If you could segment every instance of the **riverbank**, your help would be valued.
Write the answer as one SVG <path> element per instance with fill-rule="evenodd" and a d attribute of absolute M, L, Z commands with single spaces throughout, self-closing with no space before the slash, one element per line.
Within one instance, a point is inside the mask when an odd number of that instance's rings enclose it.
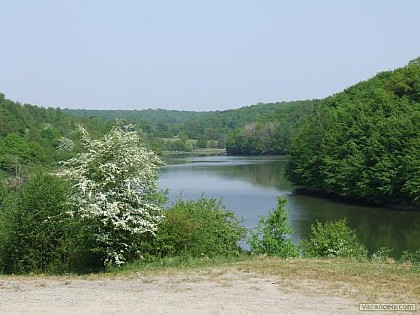
<path fill-rule="evenodd" d="M 80 276 L 0 276 L 0 313 L 15 314 L 90 314 L 94 313 L 109 314 L 141 314 L 145 313 L 162 314 L 332 314 L 354 314 L 358 312 L 360 303 L 418 303 L 420 299 L 420 272 L 411 266 L 396 264 L 391 261 L 385 263 L 357 262 L 349 260 L 325 259 L 284 259 L 264 257 L 256 257 L 234 262 L 218 263 L 201 268 L 199 259 L 194 266 L 182 266 L 148 269 L 132 267 L 107 274 Z"/>
<path fill-rule="evenodd" d="M 192 151 L 163 151 L 162 154 L 164 156 L 177 156 L 181 155 L 202 156 L 215 156 L 226 155 L 226 150 L 224 149 L 208 148 L 205 148 L 201 149 L 196 149 Z"/>
<path fill-rule="evenodd" d="M 302 187 L 294 188 L 294 193 L 304 195 L 316 197 L 323 198 L 327 200 L 336 201 L 349 204 L 350 205 L 354 205 L 367 207 L 371 207 L 386 208 L 399 211 L 411 211 L 416 212 L 416 211 L 420 212 L 420 207 L 413 204 L 402 203 L 400 204 L 378 203 L 368 202 L 362 199 L 349 198 L 344 196 L 339 195 L 334 193 L 321 191 L 319 190 L 306 188 Z"/>

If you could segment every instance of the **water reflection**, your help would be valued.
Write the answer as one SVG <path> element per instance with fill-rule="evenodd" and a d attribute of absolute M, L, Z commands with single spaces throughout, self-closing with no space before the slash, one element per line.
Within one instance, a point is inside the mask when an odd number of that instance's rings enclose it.
<path fill-rule="evenodd" d="M 222 198 L 224 205 L 246 220 L 243 224 L 249 228 L 255 227 L 261 215 L 265 215 L 276 206 L 276 196 L 285 196 L 288 200 L 289 218 L 294 232 L 293 237 L 296 242 L 308 236 L 311 224 L 317 220 L 322 222 L 334 219 L 347 218 L 349 225 L 357 231 L 360 240 L 372 251 L 382 246 L 386 246 L 394 249 L 393 254 L 397 256 L 405 249 L 412 251 L 420 248 L 420 213 L 412 212 L 401 212 L 388 209 L 356 206 L 314 197 L 297 194 L 293 193 L 293 187 L 285 178 L 284 171 L 287 160 L 281 157 L 238 157 L 216 156 L 212 157 L 185 157 L 167 160 L 167 166 L 162 168 L 160 183 L 161 188 L 170 188 L 170 200 L 174 201 L 182 192 L 182 197 L 186 199 L 196 199 L 203 194 L 207 197 Z"/>

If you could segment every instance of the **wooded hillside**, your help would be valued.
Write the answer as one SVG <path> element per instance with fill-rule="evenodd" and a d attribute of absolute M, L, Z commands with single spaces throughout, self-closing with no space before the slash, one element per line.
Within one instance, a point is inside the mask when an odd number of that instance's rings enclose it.
<path fill-rule="evenodd" d="M 288 175 L 291 181 L 310 190 L 335 194 L 343 197 L 381 204 L 413 204 L 420 205 L 420 59 L 416 58 L 405 67 L 392 71 L 382 72 L 371 79 L 355 85 L 320 102 L 297 133 L 292 142 Z"/>
<path fill-rule="evenodd" d="M 6 99 L 4 95 L 0 93 L 0 171 L 12 173 L 18 177 L 23 169 L 34 166 L 50 166 L 56 163 L 60 160 L 67 158 L 71 152 L 77 145 L 77 135 L 75 135 L 76 124 L 80 122 L 96 135 L 103 133 L 106 126 L 103 122 L 90 118 L 75 118 L 64 113 L 58 108 L 44 108 L 28 104 L 22 104 Z"/>

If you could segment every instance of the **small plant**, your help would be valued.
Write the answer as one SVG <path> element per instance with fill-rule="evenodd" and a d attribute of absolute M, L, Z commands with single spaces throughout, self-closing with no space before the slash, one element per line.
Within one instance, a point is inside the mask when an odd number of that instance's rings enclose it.
<path fill-rule="evenodd" d="M 400 258 L 400 262 L 405 263 L 409 263 L 411 264 L 415 267 L 420 268 L 420 249 L 417 250 L 413 252 L 403 251 L 401 256 Z"/>
<path fill-rule="evenodd" d="M 381 247 L 371 255 L 371 260 L 375 262 L 384 262 L 390 259 L 390 254 L 393 250 L 393 249 L 386 247 Z"/>
<path fill-rule="evenodd" d="M 340 257 L 355 258 L 359 259 L 366 258 L 367 252 L 365 246 L 358 242 L 356 232 L 348 227 L 346 219 L 325 222 L 324 224 L 317 221 L 316 224 L 312 225 L 309 239 L 302 241 L 301 244 L 304 256 L 309 257 Z"/>
<path fill-rule="evenodd" d="M 267 217 L 262 216 L 257 225 L 256 231 L 252 233 L 249 242 L 252 252 L 259 254 L 265 254 L 283 257 L 296 257 L 298 254 L 296 247 L 289 237 L 291 230 L 288 220 L 285 208 L 286 202 L 286 198 L 279 197 L 277 206 Z"/>

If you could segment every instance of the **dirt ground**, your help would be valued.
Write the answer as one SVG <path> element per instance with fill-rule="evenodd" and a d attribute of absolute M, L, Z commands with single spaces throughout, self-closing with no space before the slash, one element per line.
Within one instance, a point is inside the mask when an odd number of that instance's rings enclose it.
<path fill-rule="evenodd" d="M 232 269 L 225 270 L 209 269 L 200 271 L 164 272 L 149 274 L 135 274 L 112 276 L 74 277 L 0 277 L 0 314 L 197 314 L 353 314 L 370 312 L 359 312 L 359 301 L 352 300 L 311 283 L 306 288 L 305 284 L 296 287 L 282 285 L 282 280 L 277 276 L 266 277 L 261 275 Z"/>

